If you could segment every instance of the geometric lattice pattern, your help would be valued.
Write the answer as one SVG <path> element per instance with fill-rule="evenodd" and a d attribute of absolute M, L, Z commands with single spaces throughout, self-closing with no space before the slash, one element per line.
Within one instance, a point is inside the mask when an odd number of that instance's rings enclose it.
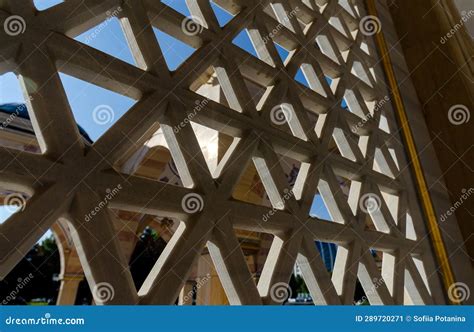
<path fill-rule="evenodd" d="M 371 36 L 363 1 L 337 0 L 270 1 L 218 0 L 213 1 L 235 17 L 221 28 L 208 0 L 186 0 L 193 18 L 187 18 L 159 1 L 71 0 L 37 13 L 31 1 L 2 1 L 0 12 L 1 25 L 14 15 L 20 16 L 20 30 L 0 31 L 0 71 L 18 73 L 29 102 L 30 117 L 43 153 L 39 155 L 3 148 L 0 157 L 0 183 L 31 196 L 24 208 L 0 226 L 1 278 L 5 277 L 41 236 L 59 219 L 67 220 L 91 290 L 107 283 L 116 294 L 102 304 L 173 304 L 199 255 L 206 246 L 231 304 L 278 304 L 277 287 L 288 282 L 297 263 L 315 304 L 352 304 L 356 284 L 359 280 L 371 304 L 434 303 L 432 282 L 438 278 L 400 139 L 385 80 Z M 120 246 L 109 208 L 175 218 L 182 221 L 140 290 L 136 289 Z M 78 131 L 60 79 L 59 71 L 139 101 L 92 146 L 85 145 Z M 115 165 L 142 145 L 157 128 L 161 128 L 185 187 L 181 187 L 121 173 Z M 119 18 L 137 66 L 129 64 L 72 39 L 113 15 Z M 275 235 L 262 273 L 257 282 L 251 276 L 233 228 Z M 183 120 L 188 119 L 241 141 L 232 145 L 214 169 L 209 169 L 192 126 Z M 245 168 L 254 164 L 272 206 L 271 217 L 264 219 L 270 208 L 237 200 L 231 196 Z M 197 50 L 173 72 L 169 71 L 153 32 L 153 26 Z M 226 102 L 209 99 L 197 113 L 196 102 L 204 99 L 197 90 L 214 74 Z M 314 241 L 337 243 L 338 249 L 332 277 L 325 267 Z M 332 221 L 309 216 L 315 194 L 321 195 Z M 294 186 L 289 186 L 282 165 L 286 157 L 301 163 Z M 121 185 L 121 191 L 88 222 L 83 219 L 111 189 Z M 244 28 L 252 42 L 256 57 L 231 43 Z M 277 48 L 290 52 L 283 62 Z M 298 82 L 294 78 L 301 71 L 305 77 Z"/>

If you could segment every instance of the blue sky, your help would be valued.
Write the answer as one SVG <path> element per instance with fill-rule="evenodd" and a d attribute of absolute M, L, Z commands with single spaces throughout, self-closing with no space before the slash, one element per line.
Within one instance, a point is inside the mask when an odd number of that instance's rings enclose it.
<path fill-rule="evenodd" d="M 123 96 L 61 73 L 60 76 L 77 123 L 85 129 L 94 142 L 123 115 L 136 101 Z M 112 19 L 102 25 L 99 33 L 92 38 L 92 31 L 88 31 L 74 39 L 84 43 L 88 40 L 90 46 L 112 55 L 128 63 L 135 65 L 131 52 L 127 44 L 118 19 Z M 154 29 L 158 41 L 169 69 L 174 70 L 195 51 L 193 48 L 158 30 Z M 0 104 L 14 102 L 22 103 L 24 100 L 18 80 L 12 72 L 0 76 Z M 94 110 L 102 105 L 108 105 L 113 111 L 113 121 L 104 124 L 96 123 L 93 117 Z M 246 31 L 242 31 L 232 42 L 254 56 L 257 56 Z M 330 220 L 328 212 L 319 195 L 317 195 L 311 210 L 311 214 L 320 218 Z M 163 2 L 186 16 L 190 15 L 184 0 L 163 0 Z M 231 15 L 216 5 L 212 4 L 220 25 L 224 25 L 232 19 Z M 61 0 L 34 0 L 35 4 L 40 11 L 62 2 Z M 4 208 L 0 208 L 0 223 L 7 219 L 11 214 Z M 300 70 L 295 78 L 298 82 L 308 86 L 303 74 Z M 284 59 L 288 56 L 288 51 L 276 44 L 280 56 Z"/>

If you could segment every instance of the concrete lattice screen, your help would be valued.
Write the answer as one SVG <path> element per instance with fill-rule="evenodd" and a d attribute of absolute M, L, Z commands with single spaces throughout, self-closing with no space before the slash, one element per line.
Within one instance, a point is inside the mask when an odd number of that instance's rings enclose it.
<path fill-rule="evenodd" d="M 32 1 L 3 1 L 0 13 L 1 22 L 13 15 L 19 15 L 27 22 L 24 34 L 12 36 L 0 30 L 0 71 L 18 73 L 28 96 L 31 117 L 43 155 L 37 155 L 2 147 L 0 158 L 1 185 L 32 195 L 23 209 L 0 226 L 1 278 L 5 277 L 42 235 L 59 219 L 67 222 L 91 290 L 108 284 L 115 295 L 104 304 L 174 304 L 193 266 L 206 245 L 230 304 L 270 304 L 279 302 L 272 292 L 289 280 L 296 262 L 316 304 L 352 304 L 356 283 L 359 279 L 371 304 L 427 304 L 444 302 L 433 256 L 396 123 L 385 79 L 370 31 L 362 31 L 367 16 L 363 1 L 272 1 L 218 0 L 213 1 L 236 17 L 222 29 L 207 0 L 186 1 L 197 24 L 192 25 L 185 17 L 158 1 L 71 0 L 42 12 L 34 12 Z M 120 184 L 122 188 L 109 203 L 109 208 L 182 220 L 141 289 L 136 290 L 112 220 L 113 214 L 103 208 L 90 223 L 83 218 L 98 205 L 96 197 L 105 197 L 108 190 Z M 58 74 L 60 71 L 139 101 L 92 146 L 83 145 Z M 160 127 L 184 185 L 184 188 L 118 172 L 114 166 L 131 155 Z M 104 21 L 112 13 L 118 14 L 138 68 L 71 39 Z M 275 235 L 258 283 L 250 273 L 234 229 Z M 191 125 L 182 123 L 186 118 L 240 141 L 232 145 L 213 170 L 209 168 Z M 234 190 L 247 166 L 253 162 L 274 210 L 267 219 L 270 208 L 233 199 Z M 169 72 L 150 24 L 197 49 L 175 72 Z M 197 91 L 215 74 L 226 102 L 206 99 L 206 106 L 196 112 L 196 103 L 204 99 Z M 339 244 L 332 277 L 318 253 L 315 240 Z M 288 157 L 301 163 L 295 186 L 289 187 L 280 162 Z M 316 192 L 322 196 L 333 222 L 308 216 Z M 247 28 L 258 59 L 231 43 L 240 30 Z M 288 59 L 283 63 L 273 42 L 290 51 Z M 301 68 L 309 86 L 298 84 L 293 78 Z M 381 252 L 382 264 L 378 267 L 370 250 Z M 265 92 L 256 98 L 250 85 Z M 341 180 L 351 184 L 348 191 L 341 190 Z"/>

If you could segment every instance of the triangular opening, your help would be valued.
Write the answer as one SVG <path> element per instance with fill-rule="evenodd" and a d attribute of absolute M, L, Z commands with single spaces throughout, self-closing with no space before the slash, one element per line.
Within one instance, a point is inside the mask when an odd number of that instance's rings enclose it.
<path fill-rule="evenodd" d="M 182 290 L 179 297 L 178 303 L 182 305 L 225 305 L 230 304 L 224 288 L 222 284 L 216 268 L 209 252 L 209 247 L 214 245 L 208 242 L 207 246 L 199 257 L 193 268 L 190 276 L 186 282 L 185 286 Z"/>
<path fill-rule="evenodd" d="M 140 288 L 165 248 L 167 243 L 174 233 L 174 224 L 173 220 L 168 218 L 159 218 L 152 216 L 144 216 L 142 220 L 143 230 L 138 234 L 136 244 L 131 255 L 130 262 L 130 270 L 137 290 Z"/>
<path fill-rule="evenodd" d="M 331 216 L 327 207 L 322 197 L 319 193 L 316 193 L 313 200 L 310 211 L 310 217 L 321 219 L 323 220 L 334 221 Z"/>
<path fill-rule="evenodd" d="M 59 281 L 56 277 L 60 272 L 60 257 L 58 247 L 54 238 L 50 232 L 33 246 L 4 279 L 0 283 L 0 295 L 2 299 L 3 305 L 50 305 L 56 303 L 59 287 Z"/>
<path fill-rule="evenodd" d="M 289 284 L 290 291 L 288 300 L 287 300 L 289 304 L 304 305 L 308 305 L 313 304 L 313 300 L 311 296 L 308 288 L 306 284 L 301 270 L 296 262 L 290 279 Z"/>
<path fill-rule="evenodd" d="M 395 177 L 394 170 L 395 172 L 395 165 L 389 154 L 386 156 L 383 152 L 381 148 L 376 148 L 375 151 L 374 157 L 373 170 L 385 175 L 386 175 L 394 179 Z M 391 159 L 386 159 L 389 158 Z"/>
<path fill-rule="evenodd" d="M 185 1 L 167 0 L 161 0 L 162 3 L 172 8 L 178 12 L 182 14 L 187 17 L 191 16 L 191 14 L 188 7 L 187 6 Z"/>
<path fill-rule="evenodd" d="M 274 43 L 274 44 L 278 53 L 283 63 L 286 64 L 286 62 L 289 56 L 290 56 L 290 52 L 279 44 L 275 42 Z"/>
<path fill-rule="evenodd" d="M 227 70 L 227 68 L 221 66 L 219 67 L 210 67 L 202 73 L 200 77 L 190 86 L 191 90 L 210 100 L 212 100 L 236 111 L 241 112 L 243 111 L 241 103 L 232 85 L 232 71 Z M 260 94 L 263 92 L 259 91 L 254 91 L 254 93 Z M 250 88 L 248 84 L 246 86 Z"/>
<path fill-rule="evenodd" d="M 210 3 L 213 10 L 219 23 L 220 27 L 223 27 L 229 23 L 235 16 L 228 11 L 221 7 L 213 1 L 210 2 Z"/>
<path fill-rule="evenodd" d="M 275 127 L 279 129 L 284 130 L 287 132 L 291 132 L 292 135 L 300 139 L 307 141 L 308 139 L 304 130 L 297 116 L 295 108 L 292 104 L 284 102 L 279 104 L 272 108 L 270 115 L 271 124 Z"/>
<path fill-rule="evenodd" d="M 241 139 L 230 136 L 208 127 L 191 121 L 191 124 L 208 167 L 214 178 L 218 178 L 223 168 L 229 161 Z"/>
<path fill-rule="evenodd" d="M 0 208 L 0 224 L 4 223 L 13 215 L 24 210 L 27 207 L 28 200 L 32 197 L 26 193 L 11 190 L 2 188 L 0 188 L 0 197 L 1 201 Z"/>
<path fill-rule="evenodd" d="M 245 51 L 251 55 L 259 59 L 259 56 L 255 47 L 250 38 L 249 31 L 248 29 L 242 29 L 236 36 L 233 40 L 232 43 Z"/>
<path fill-rule="evenodd" d="M 340 64 L 339 58 L 340 54 L 337 48 L 333 47 L 333 43 L 331 43 L 330 39 L 325 35 L 318 35 L 316 38 L 316 42 L 317 46 L 321 51 L 321 52 L 333 61 L 338 64 Z"/>
<path fill-rule="evenodd" d="M 363 105 L 361 100 L 361 102 L 358 101 L 363 98 L 360 95 L 356 94 L 356 91 L 350 89 L 346 89 L 344 93 L 344 97 L 342 102 L 341 103 L 341 107 L 346 108 L 348 108 L 349 111 L 363 119 L 367 121 L 368 117 L 369 118 L 366 114 L 366 108 L 365 101 Z"/>
<path fill-rule="evenodd" d="M 37 9 L 41 11 L 45 10 L 52 7 L 62 3 L 65 1 L 63 0 L 34 0 L 33 2 L 36 8 Z"/>
<path fill-rule="evenodd" d="M 68 100 L 77 123 L 86 131 L 92 141 L 96 141 L 99 138 L 119 119 L 134 105 L 136 101 L 125 96 L 68 75 L 60 73 L 60 77 L 64 87 Z"/>
<path fill-rule="evenodd" d="M 41 150 L 28 112 L 28 104 L 25 100 L 23 92 L 18 78 L 15 74 L 10 72 L 0 76 L 0 139 L 0 145 L 17 150 L 41 154 Z"/>
<path fill-rule="evenodd" d="M 117 16 L 122 9 L 119 7 L 109 15 L 107 19 L 98 25 L 76 37 L 74 39 L 78 41 L 130 64 L 136 66 L 136 63 L 133 57 L 119 20 Z M 105 67 L 108 64 L 104 64 Z"/>
<path fill-rule="evenodd" d="M 190 179 L 187 170 L 181 169 L 176 165 L 180 165 L 175 158 L 182 158 L 179 156 L 174 156 L 170 150 L 163 128 L 158 128 L 144 143 L 141 147 L 117 163 L 116 167 L 121 173 L 128 174 L 150 179 L 177 186 L 186 186 L 190 185 Z M 174 127 L 175 133 L 182 129 L 182 127 Z M 183 125 L 192 126 L 189 122 Z"/>
<path fill-rule="evenodd" d="M 358 61 L 354 61 L 353 68 L 352 66 L 351 73 L 353 74 L 359 78 L 361 80 L 371 87 L 373 87 L 373 85 L 370 78 L 369 77 L 370 74 L 367 72 L 362 63 Z"/>
<path fill-rule="evenodd" d="M 354 298 L 353 303 L 356 305 L 370 305 L 370 304 L 369 300 L 359 279 L 360 278 L 357 278 L 356 283 L 356 285 L 354 293 Z"/>
<path fill-rule="evenodd" d="M 337 17 L 334 16 L 329 19 L 329 23 L 337 30 L 345 36 L 348 37 L 345 26 L 345 23 L 338 17 Z"/>
<path fill-rule="evenodd" d="M 192 56 L 192 54 L 197 50 L 192 47 L 176 38 L 154 27 L 153 30 L 160 46 L 163 56 L 169 69 L 172 71 L 176 70 L 179 66 Z"/>
<path fill-rule="evenodd" d="M 255 165 L 253 162 L 250 162 L 245 166 L 245 170 L 237 182 L 231 198 L 256 205 L 264 206 L 269 208 L 273 207 L 265 190 L 265 188 Z"/>

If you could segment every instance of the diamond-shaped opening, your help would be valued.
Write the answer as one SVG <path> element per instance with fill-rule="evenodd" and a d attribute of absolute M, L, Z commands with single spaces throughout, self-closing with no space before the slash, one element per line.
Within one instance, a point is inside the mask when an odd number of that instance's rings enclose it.
<path fill-rule="evenodd" d="M 14 73 L 9 72 L 0 76 L 0 146 L 4 146 L 10 148 L 27 152 L 40 154 L 41 150 L 37 138 L 36 134 L 30 119 L 28 104 L 25 100 L 22 88 L 18 79 Z"/>
<path fill-rule="evenodd" d="M 196 49 L 176 38 L 154 27 L 153 30 L 160 46 L 162 54 L 169 69 L 172 71 L 176 70 L 179 66 L 192 56 Z"/>
<path fill-rule="evenodd" d="M 121 9 L 120 7 L 111 12 L 105 21 L 74 38 L 76 40 L 123 61 L 135 66 L 136 64 L 123 31 L 121 24 L 117 16 L 120 13 Z M 106 67 L 108 63 L 103 63 L 104 67 Z"/>
<path fill-rule="evenodd" d="M 60 77 L 64 87 L 68 100 L 77 123 L 86 131 L 92 141 L 96 141 L 99 138 L 119 119 L 131 108 L 136 101 L 123 95 L 114 92 L 65 74 L 60 73 Z"/>
<path fill-rule="evenodd" d="M 227 10 L 223 7 L 222 7 L 214 1 L 211 1 L 210 3 L 213 10 L 220 26 L 223 27 L 229 23 L 235 16 L 237 13 L 232 14 L 232 13 Z M 224 5 L 221 1 L 220 3 Z"/>
<path fill-rule="evenodd" d="M 63 0 L 34 0 L 33 2 L 36 8 L 41 11 L 52 7 L 62 3 L 65 1 Z"/>
<path fill-rule="evenodd" d="M 58 249 L 55 239 L 49 231 L 40 241 L 33 246 L 5 278 L 0 283 L 0 295 L 4 305 L 48 305 L 56 303 L 59 287 L 59 281 L 54 277 L 58 275 L 60 271 L 60 258 Z"/>
<path fill-rule="evenodd" d="M 144 223 L 142 223 L 143 230 L 137 235 L 136 243 L 130 258 L 130 269 L 136 288 L 139 289 L 150 272 L 171 238 L 174 233 L 177 222 L 169 218 L 160 218 L 152 216 L 143 216 Z"/>
<path fill-rule="evenodd" d="M 186 6 L 186 1 L 166 0 L 161 0 L 162 3 L 172 8 L 183 15 L 188 17 L 192 15 L 191 14 L 187 5 Z"/>

